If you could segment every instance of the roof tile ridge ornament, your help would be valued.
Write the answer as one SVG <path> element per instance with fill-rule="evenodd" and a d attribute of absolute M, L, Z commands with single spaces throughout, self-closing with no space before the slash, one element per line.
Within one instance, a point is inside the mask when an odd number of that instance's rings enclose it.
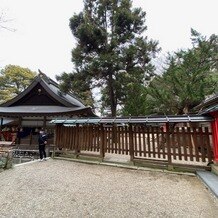
<path fill-rule="evenodd" d="M 44 73 L 39 69 L 38 70 L 39 72 L 38 77 L 46 82 L 46 83 L 51 84 L 57 87 L 58 89 L 59 87 L 58 83 L 53 80 Z"/>
<path fill-rule="evenodd" d="M 39 73 L 38 76 L 42 81 L 43 79 L 46 83 L 50 84 L 51 83 L 51 79 L 44 73 L 39 69 L 38 68 Z"/>

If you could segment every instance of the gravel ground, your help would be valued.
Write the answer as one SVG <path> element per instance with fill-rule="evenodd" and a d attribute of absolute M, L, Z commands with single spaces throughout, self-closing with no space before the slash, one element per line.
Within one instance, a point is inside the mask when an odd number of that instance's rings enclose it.
<path fill-rule="evenodd" d="M 132 170 L 114 167 L 93 165 L 57 160 L 49 160 L 45 162 L 38 162 L 20 166 L 0 173 L 0 217 L 17 217 L 21 218 L 42 217 L 55 217 L 59 218 L 66 217 L 120 217 L 187 217 L 192 217 L 215 218 L 218 214 L 218 201 L 205 187 L 197 177 L 185 175 L 169 174 L 160 172 L 150 171 Z"/>

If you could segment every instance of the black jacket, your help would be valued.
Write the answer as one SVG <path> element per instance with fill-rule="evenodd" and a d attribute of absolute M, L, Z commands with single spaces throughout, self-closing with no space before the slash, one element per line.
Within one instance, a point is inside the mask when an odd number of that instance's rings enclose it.
<path fill-rule="evenodd" d="M 38 141 L 39 145 L 43 145 L 47 143 L 44 142 L 47 142 L 47 135 L 43 133 L 44 134 L 39 134 L 39 136 Z"/>

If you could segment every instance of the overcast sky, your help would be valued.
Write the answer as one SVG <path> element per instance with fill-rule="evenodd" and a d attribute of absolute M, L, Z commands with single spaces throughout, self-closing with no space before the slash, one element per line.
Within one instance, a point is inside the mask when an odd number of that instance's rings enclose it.
<path fill-rule="evenodd" d="M 69 20 L 72 15 L 81 11 L 83 7 L 83 0 L 0 0 L 0 11 L 6 19 L 14 19 L 6 24 L 9 28 L 15 28 L 16 32 L 7 31 L 0 28 L 0 69 L 9 64 L 18 65 L 22 67 L 27 67 L 34 71 L 40 70 L 45 73 L 53 79 L 62 72 L 71 72 L 73 68 L 71 61 L 71 50 L 75 45 L 75 41 L 69 27 Z M 150 38 L 158 40 L 163 52 L 174 51 L 180 48 L 185 48 L 190 47 L 190 31 L 191 27 L 205 35 L 218 34 L 218 0 L 133 0 L 133 5 L 142 7 L 147 13 L 147 17 L 146 24 L 148 27 L 146 34 Z"/>

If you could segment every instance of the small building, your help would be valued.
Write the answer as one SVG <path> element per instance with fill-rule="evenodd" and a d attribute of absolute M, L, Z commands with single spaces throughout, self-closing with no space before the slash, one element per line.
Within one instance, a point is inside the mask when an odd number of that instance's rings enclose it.
<path fill-rule="evenodd" d="M 199 114 L 204 115 L 210 114 L 214 119 L 214 120 L 212 123 L 212 132 L 213 136 L 214 152 L 214 162 L 217 163 L 218 163 L 218 94 L 217 94 L 212 97 L 207 99 L 204 101 L 199 105 L 195 108 L 199 110 Z"/>
<path fill-rule="evenodd" d="M 36 136 L 39 128 L 43 128 L 47 130 L 48 133 L 51 137 L 51 141 L 53 140 L 54 126 L 49 122 L 53 119 L 59 117 L 65 118 L 78 117 L 94 117 L 96 116 L 93 112 L 91 107 L 87 107 L 83 104 L 81 100 L 71 93 L 65 93 L 61 92 L 59 88 L 57 83 L 48 77 L 44 74 L 40 72 L 35 78 L 31 84 L 22 92 L 14 98 L 5 103 L 3 103 L 0 107 L 1 127 L 0 125 L 1 139 L 4 140 L 15 141 L 16 136 L 18 136 L 18 140 L 15 142 L 17 143 L 29 145 L 37 144 L 37 138 Z"/>

